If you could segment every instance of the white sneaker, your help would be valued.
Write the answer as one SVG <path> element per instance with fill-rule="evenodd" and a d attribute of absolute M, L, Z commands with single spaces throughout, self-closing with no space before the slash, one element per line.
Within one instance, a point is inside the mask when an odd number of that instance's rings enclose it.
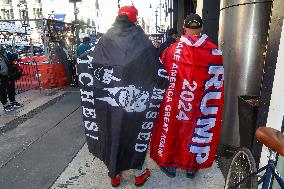
<path fill-rule="evenodd" d="M 10 104 L 6 105 L 4 105 L 4 109 L 6 112 L 10 112 L 14 110 L 14 106 Z"/>
<path fill-rule="evenodd" d="M 24 106 L 24 105 L 16 101 L 12 102 L 11 101 L 11 105 L 15 108 L 19 108 Z"/>

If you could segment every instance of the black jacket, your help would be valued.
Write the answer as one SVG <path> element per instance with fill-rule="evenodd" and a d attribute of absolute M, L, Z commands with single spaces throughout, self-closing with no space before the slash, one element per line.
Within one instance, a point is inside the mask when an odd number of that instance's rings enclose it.
<path fill-rule="evenodd" d="M 20 78 L 22 74 L 21 73 L 18 69 L 17 65 L 16 65 L 10 61 L 6 55 L 7 54 L 0 53 L 0 55 L 6 64 L 8 68 L 8 75 L 10 79 L 18 79 Z"/>
<path fill-rule="evenodd" d="M 172 44 L 176 42 L 176 40 L 174 38 L 170 37 L 165 41 L 165 42 L 161 44 L 159 49 L 158 50 L 158 57 L 161 57 L 164 50 Z"/>

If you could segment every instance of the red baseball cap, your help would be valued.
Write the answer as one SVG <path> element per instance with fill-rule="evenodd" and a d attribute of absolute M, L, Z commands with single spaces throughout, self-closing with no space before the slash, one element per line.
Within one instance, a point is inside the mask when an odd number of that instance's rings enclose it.
<path fill-rule="evenodd" d="M 121 16 L 127 16 L 130 22 L 134 23 L 138 22 L 137 21 L 138 10 L 133 6 L 123 6 L 125 7 L 121 7 L 118 12 L 118 15 Z"/>

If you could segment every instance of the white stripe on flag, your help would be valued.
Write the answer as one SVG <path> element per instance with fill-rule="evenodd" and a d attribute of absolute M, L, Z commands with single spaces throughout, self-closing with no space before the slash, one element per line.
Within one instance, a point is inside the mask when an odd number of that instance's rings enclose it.
<path fill-rule="evenodd" d="M 189 39 L 183 36 L 181 36 L 180 41 L 184 42 L 185 43 L 190 46 L 193 46 L 192 43 L 188 40 Z"/>
<path fill-rule="evenodd" d="M 198 47 L 203 44 L 208 37 L 206 34 L 203 34 L 201 38 L 193 45 L 196 47 Z"/>
<path fill-rule="evenodd" d="M 213 49 L 212 51 L 212 55 L 222 55 L 222 51 L 218 49 Z"/>

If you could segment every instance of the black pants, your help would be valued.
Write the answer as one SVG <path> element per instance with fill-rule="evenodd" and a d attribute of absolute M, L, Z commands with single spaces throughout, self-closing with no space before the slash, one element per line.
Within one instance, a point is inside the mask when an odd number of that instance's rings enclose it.
<path fill-rule="evenodd" d="M 10 101 L 10 102 L 14 102 L 15 100 L 15 81 L 14 79 L 10 79 L 8 76 L 4 76 L 0 75 L 0 99 L 2 104 L 4 105 L 8 102 L 7 99 L 7 94 Z"/>

